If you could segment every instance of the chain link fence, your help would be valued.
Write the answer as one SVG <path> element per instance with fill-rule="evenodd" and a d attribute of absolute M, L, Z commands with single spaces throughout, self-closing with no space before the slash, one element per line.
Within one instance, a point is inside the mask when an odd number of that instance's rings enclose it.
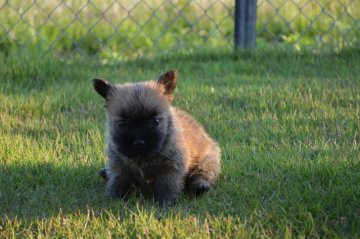
<path fill-rule="evenodd" d="M 273 42 L 291 46 L 298 50 L 305 49 L 337 51 L 349 47 L 359 47 L 360 31 L 360 0 L 312 0 L 308 1 L 302 0 L 290 0 L 284 1 L 268 0 L 258 1 L 257 33 L 259 38 L 266 42 Z"/>
<path fill-rule="evenodd" d="M 99 54 L 105 57 L 116 58 L 127 58 L 162 52 L 184 51 L 190 52 L 198 48 L 232 48 L 234 44 L 234 28 L 235 0 L 74 0 L 0 0 L 0 52 L 8 52 L 14 49 L 25 49 L 30 51 L 63 53 L 70 52 L 77 52 L 89 54 Z M 358 47 L 360 36 L 360 0 L 257 0 L 257 47 L 287 46 L 297 50 L 307 49 L 320 50 L 328 49 L 332 51 L 342 49 L 346 47 Z"/>

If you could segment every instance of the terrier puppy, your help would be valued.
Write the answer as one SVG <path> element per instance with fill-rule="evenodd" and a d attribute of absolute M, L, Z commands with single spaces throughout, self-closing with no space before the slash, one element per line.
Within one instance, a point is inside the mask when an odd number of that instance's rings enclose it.
<path fill-rule="evenodd" d="M 163 204 L 170 204 L 175 203 L 184 188 L 197 195 L 209 190 L 219 175 L 221 154 L 218 144 L 211 138 L 197 121 L 185 112 L 172 106 L 173 94 L 177 81 L 177 71 L 173 70 L 162 74 L 157 81 L 149 81 L 141 83 L 112 84 L 102 79 L 93 79 L 94 89 L 105 99 L 105 106 L 108 118 L 107 152 L 108 166 L 100 171 L 100 175 L 107 180 L 106 195 L 113 198 L 121 198 L 127 195 L 132 189 L 137 188 L 142 192 L 151 192 L 156 203 Z"/>

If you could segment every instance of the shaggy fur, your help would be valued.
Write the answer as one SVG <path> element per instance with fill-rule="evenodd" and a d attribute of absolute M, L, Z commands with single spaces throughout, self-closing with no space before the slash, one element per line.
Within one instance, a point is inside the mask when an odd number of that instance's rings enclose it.
<path fill-rule="evenodd" d="M 139 83 L 118 84 L 114 85 L 104 80 L 98 79 L 93 80 L 95 90 L 105 99 L 108 118 L 107 152 L 108 166 L 100 171 L 100 175 L 107 180 L 106 195 L 113 198 L 123 198 L 136 188 L 143 194 L 151 193 L 155 201 L 160 204 L 169 204 L 175 202 L 185 187 L 188 191 L 198 194 L 208 191 L 220 173 L 220 149 L 217 143 L 209 137 L 202 126 L 188 114 L 172 106 L 173 93 L 177 83 L 177 71 L 170 71 L 160 76 L 159 80 Z"/>

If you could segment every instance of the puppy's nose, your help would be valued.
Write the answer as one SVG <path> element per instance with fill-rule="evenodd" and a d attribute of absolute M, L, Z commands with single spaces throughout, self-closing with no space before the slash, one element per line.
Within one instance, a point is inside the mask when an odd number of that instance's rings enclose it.
<path fill-rule="evenodd" d="M 133 146 L 138 147 L 140 148 L 145 146 L 145 141 L 140 139 L 141 140 L 134 140 L 133 142 Z"/>

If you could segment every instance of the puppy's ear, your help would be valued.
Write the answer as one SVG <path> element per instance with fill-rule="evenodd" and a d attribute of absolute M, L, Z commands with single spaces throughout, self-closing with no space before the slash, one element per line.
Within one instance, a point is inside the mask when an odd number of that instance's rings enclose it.
<path fill-rule="evenodd" d="M 167 95 L 170 100 L 172 100 L 172 96 L 174 91 L 176 87 L 177 79 L 177 74 L 178 76 L 177 70 L 172 70 L 167 72 L 166 72 L 160 76 L 157 82 L 163 86 L 165 90 L 164 94 Z"/>
<path fill-rule="evenodd" d="M 107 99 L 107 98 L 109 94 L 113 88 L 113 86 L 108 81 L 101 79 L 92 79 L 94 88 L 98 94 L 100 94 L 103 98 Z"/>

